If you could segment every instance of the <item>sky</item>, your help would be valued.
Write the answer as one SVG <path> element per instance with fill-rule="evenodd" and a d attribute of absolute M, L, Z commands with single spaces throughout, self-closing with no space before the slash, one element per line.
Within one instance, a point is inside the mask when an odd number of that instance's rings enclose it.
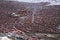
<path fill-rule="evenodd" d="M 24 2 L 34 3 L 45 2 L 50 2 L 51 4 L 49 5 L 60 5 L 60 0 L 15 0 L 13 1 Z M 11 1 L 13 0 L 9 0 Z"/>
<path fill-rule="evenodd" d="M 13 1 L 25 2 L 30 2 L 34 3 L 35 1 L 35 3 L 40 2 L 52 2 L 53 1 L 60 2 L 60 0 L 15 0 Z M 11 1 L 13 0 L 9 0 Z"/>
<path fill-rule="evenodd" d="M 44 2 L 50 2 L 51 4 L 49 5 L 60 5 L 60 0 L 18 0 L 16 1 L 23 2 L 28 2 L 33 3 Z"/>

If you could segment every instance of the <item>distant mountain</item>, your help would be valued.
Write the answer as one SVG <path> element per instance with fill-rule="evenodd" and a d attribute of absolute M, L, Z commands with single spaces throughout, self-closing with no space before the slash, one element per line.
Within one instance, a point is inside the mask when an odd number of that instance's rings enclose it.
<path fill-rule="evenodd" d="M 7 32 L 11 31 L 15 26 L 16 28 L 25 32 L 33 32 L 46 33 L 60 33 L 60 28 L 59 30 L 60 22 L 60 5 L 48 5 L 51 3 L 47 2 L 33 3 L 22 2 L 12 1 L 0 1 L 0 26 L 1 24 L 0 28 L 0 32 L 4 32 L 6 31 Z M 5 30 L 5 31 L 4 31 L 4 30 Z"/>

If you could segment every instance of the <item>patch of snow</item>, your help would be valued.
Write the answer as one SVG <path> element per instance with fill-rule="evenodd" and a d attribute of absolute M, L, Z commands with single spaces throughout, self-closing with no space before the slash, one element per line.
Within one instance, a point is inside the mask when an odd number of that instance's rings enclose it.
<path fill-rule="evenodd" d="M 1 39 L 0 40 L 12 40 L 10 39 L 9 38 L 5 36 L 6 37 L 0 37 Z"/>
<path fill-rule="evenodd" d="M 19 14 L 13 13 L 10 15 L 17 16 L 21 16 Z"/>
<path fill-rule="evenodd" d="M 60 25 L 56 28 L 59 29 L 60 29 Z"/>

